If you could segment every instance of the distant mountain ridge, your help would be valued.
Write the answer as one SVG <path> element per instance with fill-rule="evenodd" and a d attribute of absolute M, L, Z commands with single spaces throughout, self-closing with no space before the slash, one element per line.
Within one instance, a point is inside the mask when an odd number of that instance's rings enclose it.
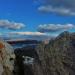
<path fill-rule="evenodd" d="M 15 44 L 19 43 L 32 44 L 36 44 L 40 42 L 41 41 L 33 40 L 27 40 L 21 39 L 19 40 L 5 40 L 10 44 Z"/>

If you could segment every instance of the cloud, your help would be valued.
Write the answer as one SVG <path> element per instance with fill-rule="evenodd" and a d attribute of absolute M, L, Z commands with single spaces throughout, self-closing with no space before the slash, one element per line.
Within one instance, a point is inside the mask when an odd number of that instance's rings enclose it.
<path fill-rule="evenodd" d="M 67 24 L 63 25 L 59 24 L 45 24 L 43 25 L 39 25 L 38 30 L 40 32 L 55 32 L 62 31 L 66 30 L 75 29 L 75 25 L 71 24 Z"/>
<path fill-rule="evenodd" d="M 38 8 L 39 11 L 46 12 L 50 12 L 62 15 L 66 15 L 75 16 L 75 0 L 41 0 L 41 2 L 40 0 L 41 4 Z"/>
<path fill-rule="evenodd" d="M 12 35 L 11 36 L 12 39 L 15 35 L 16 38 L 25 39 L 40 40 L 50 39 L 54 36 L 48 36 L 50 35 L 46 33 L 36 32 L 11 32 L 6 34 Z"/>
<path fill-rule="evenodd" d="M 48 35 L 46 33 L 36 32 L 10 32 L 9 34 L 15 35 L 13 34 L 18 35 L 25 35 L 36 36 L 42 36 L 40 35 L 44 36 L 42 35 Z"/>
<path fill-rule="evenodd" d="M 0 20 L 0 28 L 13 29 L 13 30 L 20 29 L 26 26 L 22 23 L 11 22 L 8 20 Z"/>
<path fill-rule="evenodd" d="M 73 12 L 69 9 L 63 8 L 62 7 L 60 8 L 49 6 L 42 6 L 38 8 L 39 11 L 46 12 L 50 12 L 55 13 L 61 15 L 70 15 L 74 16 L 75 14 L 75 12 Z"/>

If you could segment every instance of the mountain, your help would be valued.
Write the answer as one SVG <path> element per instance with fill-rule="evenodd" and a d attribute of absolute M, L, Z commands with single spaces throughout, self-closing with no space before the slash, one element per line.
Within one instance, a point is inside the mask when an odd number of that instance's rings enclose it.
<path fill-rule="evenodd" d="M 33 64 L 29 65 L 31 64 L 27 65 L 29 64 L 25 64 L 21 65 L 25 68 L 23 68 L 24 70 L 24 75 L 75 75 L 75 33 L 70 33 L 66 31 L 62 33 L 60 35 L 54 39 L 50 40 L 48 43 L 42 42 L 37 46 L 36 47 L 34 50 L 36 54 L 35 57 L 32 57 L 35 59 Z M 24 56 L 26 55 L 27 57 L 26 52 L 26 50 L 24 55 Z M 30 55 L 27 56 L 31 57 L 31 53 Z M 25 48 L 23 49 L 27 50 Z M 36 56 L 37 54 L 37 58 Z M 21 66 L 20 67 L 21 69 Z"/>
<path fill-rule="evenodd" d="M 45 45 L 46 44 L 42 43 L 36 48 L 37 54 L 38 54 L 40 63 L 38 63 L 38 66 L 41 68 L 38 69 L 37 67 L 36 70 L 36 74 L 33 75 L 40 75 L 41 75 L 40 70 L 42 73 L 42 75 L 75 75 L 75 33 L 70 33 L 66 31 L 62 33 L 57 37 L 53 40 L 50 41 L 49 44 Z M 40 73 L 38 74 L 37 73 L 38 71 Z"/>

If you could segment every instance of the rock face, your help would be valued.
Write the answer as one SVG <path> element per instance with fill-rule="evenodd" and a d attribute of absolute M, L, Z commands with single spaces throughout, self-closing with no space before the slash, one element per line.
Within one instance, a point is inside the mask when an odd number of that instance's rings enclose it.
<path fill-rule="evenodd" d="M 24 48 L 23 47 L 24 51 L 20 52 L 21 50 L 16 52 L 17 58 L 19 60 L 17 60 L 19 71 L 18 75 L 75 75 L 75 33 L 64 32 L 62 33 L 57 37 L 49 42 L 48 45 L 46 42 L 46 44 L 43 42 L 38 45 L 34 50 L 33 48 L 31 52 L 31 47 L 30 50 L 28 46 L 28 48 Z M 29 59 L 27 60 L 28 59 L 24 56 L 29 56 L 27 57 L 31 58 L 29 57 L 34 58 L 34 61 L 31 65 L 26 63 L 25 65 L 23 62 L 25 59 L 22 58 L 22 56 L 26 58 L 26 61 L 29 61 Z"/>
<path fill-rule="evenodd" d="M 37 53 L 39 57 L 39 61 L 37 65 L 36 63 L 33 67 L 34 67 L 34 72 L 35 74 L 33 75 L 75 75 L 75 33 L 71 33 L 73 34 L 66 32 L 61 33 L 57 38 L 56 36 L 56 39 L 49 41 L 51 42 L 47 45 L 46 45 L 43 43 L 40 44 L 36 49 Z"/>
<path fill-rule="evenodd" d="M 15 57 L 13 48 L 7 43 L 2 40 L 0 40 L 0 75 L 13 75 L 13 72 L 12 72 L 14 69 L 14 61 Z"/>
<path fill-rule="evenodd" d="M 38 57 L 35 49 L 35 45 L 31 46 L 29 46 L 22 48 L 15 49 L 14 54 L 15 52 L 16 58 L 15 65 L 15 69 L 16 75 L 34 75 L 34 73 L 32 67 L 34 66 L 32 66 L 34 63 L 35 59 L 39 58 Z"/>

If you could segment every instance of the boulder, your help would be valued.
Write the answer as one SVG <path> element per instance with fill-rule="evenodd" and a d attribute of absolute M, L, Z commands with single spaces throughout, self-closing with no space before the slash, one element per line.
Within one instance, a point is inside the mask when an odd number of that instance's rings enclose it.
<path fill-rule="evenodd" d="M 7 43 L 5 41 L 1 40 L 0 41 L 0 75 L 13 75 L 14 65 L 14 61 L 15 57 L 13 48 Z"/>

